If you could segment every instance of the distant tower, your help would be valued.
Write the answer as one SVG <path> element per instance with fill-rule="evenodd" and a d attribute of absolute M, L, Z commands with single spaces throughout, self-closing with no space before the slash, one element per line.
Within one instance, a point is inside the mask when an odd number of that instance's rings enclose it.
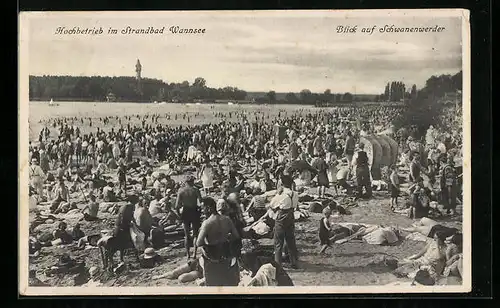
<path fill-rule="evenodd" d="M 142 83 L 141 74 L 142 66 L 139 60 L 140 59 L 137 59 L 136 67 L 136 71 L 137 89 L 139 94 L 142 98 Z"/>
<path fill-rule="evenodd" d="M 136 68 L 136 78 L 139 82 L 141 79 L 141 74 L 142 66 L 139 59 L 137 59 Z"/>

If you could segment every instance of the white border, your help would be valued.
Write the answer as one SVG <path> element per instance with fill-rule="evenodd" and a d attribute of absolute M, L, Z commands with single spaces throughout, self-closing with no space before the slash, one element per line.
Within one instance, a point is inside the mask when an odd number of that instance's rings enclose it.
<path fill-rule="evenodd" d="M 181 295 L 208 294 L 346 294 L 369 293 L 464 293 L 472 291 L 471 270 L 471 168 L 470 101 L 470 32 L 469 11 L 462 9 L 421 9 L 419 10 L 384 10 L 294 11 L 194 11 L 161 12 L 157 11 L 143 12 L 101 12 L 20 12 L 19 17 L 19 100 L 18 104 L 19 132 L 19 184 L 18 220 L 19 224 L 19 292 L 23 295 L 36 295 L 40 296 L 59 295 Z M 462 17 L 463 114 L 463 218 L 464 249 L 463 254 L 464 277 L 462 286 L 412 286 L 305 286 L 283 287 L 254 287 L 250 288 L 238 287 L 92 287 L 28 287 L 28 231 L 29 219 L 28 172 L 29 106 L 29 23 L 30 19 L 69 16 L 92 16 L 92 18 L 142 18 L 163 17 L 167 14 L 197 16 L 223 14 L 255 17 L 264 16 L 309 16 L 320 17 L 334 14 L 348 17 L 373 17 L 401 15 L 407 17 L 427 16 L 444 17 Z"/>

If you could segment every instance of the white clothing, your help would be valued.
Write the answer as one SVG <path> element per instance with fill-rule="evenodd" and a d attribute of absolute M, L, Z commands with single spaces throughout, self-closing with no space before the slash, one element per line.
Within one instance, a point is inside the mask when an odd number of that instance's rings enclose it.
<path fill-rule="evenodd" d="M 201 180 L 203 184 L 203 187 L 209 189 L 207 188 L 211 188 L 214 186 L 213 171 L 212 167 L 210 166 L 205 166 L 201 175 Z"/>
<path fill-rule="evenodd" d="M 297 207 L 298 205 L 298 194 L 297 192 L 293 192 L 292 190 L 288 188 L 284 188 L 282 193 L 278 195 L 277 195 L 272 199 L 270 203 L 270 207 L 276 209 L 276 208 L 285 209 L 293 209 Z"/>

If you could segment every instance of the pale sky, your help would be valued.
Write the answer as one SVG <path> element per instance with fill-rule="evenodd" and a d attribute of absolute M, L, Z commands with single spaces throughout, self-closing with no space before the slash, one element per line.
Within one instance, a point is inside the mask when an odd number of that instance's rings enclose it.
<path fill-rule="evenodd" d="M 172 82 L 193 81 L 197 77 L 205 78 L 209 87 L 235 86 L 246 91 L 298 92 L 305 88 L 318 93 L 330 88 L 333 93 L 344 92 L 375 94 L 382 93 L 387 82 L 394 80 L 403 80 L 407 85 L 416 84 L 420 89 L 431 75 L 454 74 L 462 68 L 461 21 L 459 17 L 430 17 L 426 14 L 417 17 L 405 16 L 351 16 L 346 19 L 339 12 L 293 13 L 240 13 L 228 12 L 216 14 L 207 12 L 188 15 L 175 12 L 137 16 L 114 12 L 113 16 L 94 13 L 78 13 L 70 16 L 54 15 L 29 19 L 29 75 L 120 76 L 135 76 L 135 62 L 139 58 L 142 64 L 142 76 Z M 439 33 L 379 33 L 378 28 L 392 24 L 402 27 L 416 26 L 423 27 L 441 26 L 446 29 Z M 62 25 L 69 29 L 78 26 L 82 28 L 102 27 L 105 33 L 97 36 L 67 35 L 55 35 L 55 29 Z M 119 31 L 129 25 L 133 28 L 165 27 L 164 35 L 122 35 Z M 174 24 L 183 28 L 206 28 L 205 34 L 172 34 L 167 29 Z M 358 26 L 358 34 L 337 34 L 336 27 L 340 25 Z M 371 35 L 360 32 L 363 27 L 371 28 L 377 26 L 375 32 Z M 109 27 L 117 28 L 120 34 L 114 35 L 105 34 Z"/>

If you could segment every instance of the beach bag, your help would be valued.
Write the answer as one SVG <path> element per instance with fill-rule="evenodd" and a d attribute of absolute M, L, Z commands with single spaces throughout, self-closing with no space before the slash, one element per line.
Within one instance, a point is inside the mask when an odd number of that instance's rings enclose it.
<path fill-rule="evenodd" d="M 135 248 L 139 251 L 144 251 L 145 247 L 145 234 L 134 224 L 132 224 L 130 228 L 130 232 L 131 238 Z"/>

